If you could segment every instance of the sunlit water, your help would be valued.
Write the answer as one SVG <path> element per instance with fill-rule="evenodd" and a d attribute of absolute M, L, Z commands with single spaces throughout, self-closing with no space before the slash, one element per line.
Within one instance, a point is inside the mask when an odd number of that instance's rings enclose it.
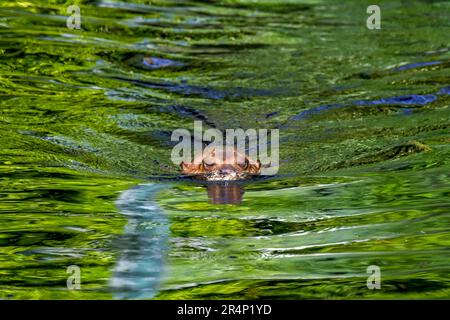
<path fill-rule="evenodd" d="M 449 212 L 450 126 L 450 3 L 446 1 L 382 1 L 382 30 L 366 29 L 368 2 L 360 1 L 137 1 L 83 1 L 81 5 L 81 31 L 66 28 L 67 1 L 1 1 L 0 6 L 0 155 L 0 299 L 222 298 L 448 298 L 450 294 L 449 270 L 450 218 Z M 226 201 L 213 201 L 216 193 L 210 185 L 179 178 L 179 169 L 170 162 L 171 132 L 177 128 L 192 128 L 194 120 L 201 120 L 206 128 L 280 129 L 280 169 L 277 176 L 246 181 L 229 187 Z M 381 269 L 381 290 L 367 289 L 367 268 L 373 264 Z M 67 290 L 69 265 L 81 267 L 81 290 Z"/>

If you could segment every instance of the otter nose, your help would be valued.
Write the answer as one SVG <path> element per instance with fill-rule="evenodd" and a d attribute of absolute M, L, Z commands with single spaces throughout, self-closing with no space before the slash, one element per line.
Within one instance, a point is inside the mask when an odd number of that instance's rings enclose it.
<path fill-rule="evenodd" d="M 225 166 L 221 168 L 220 167 L 219 173 L 222 174 L 229 174 L 233 172 L 234 171 L 232 167 L 230 166 Z"/>

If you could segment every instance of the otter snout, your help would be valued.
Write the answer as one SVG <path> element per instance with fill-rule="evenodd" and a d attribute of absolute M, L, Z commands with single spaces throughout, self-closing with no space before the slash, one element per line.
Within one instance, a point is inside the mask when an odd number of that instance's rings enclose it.
<path fill-rule="evenodd" d="M 219 167 L 218 173 L 224 175 L 230 174 L 237 171 L 236 168 L 231 165 L 225 165 L 220 168 Z"/>

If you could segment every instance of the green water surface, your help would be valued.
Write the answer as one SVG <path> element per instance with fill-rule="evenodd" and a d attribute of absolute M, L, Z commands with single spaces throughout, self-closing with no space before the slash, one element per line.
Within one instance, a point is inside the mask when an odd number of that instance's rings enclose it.
<path fill-rule="evenodd" d="M 0 1 L 0 299 L 117 299 L 112 283 L 117 265 L 128 249 L 145 250 L 126 235 L 133 221 L 116 205 L 119 196 L 142 182 L 166 186 L 153 194 L 153 203 L 168 219 L 161 259 L 154 267 L 159 279 L 152 293 L 139 298 L 174 299 L 306 299 L 369 299 L 450 298 L 450 183 L 450 1 L 376 1 L 381 9 L 381 30 L 369 30 L 366 25 L 368 1 L 223 0 L 211 1 L 152 0 Z M 179 168 L 171 162 L 171 132 L 178 128 L 192 129 L 194 120 L 203 120 L 205 128 L 280 129 L 280 169 L 277 176 L 245 182 L 242 204 L 209 204 L 205 185 L 179 179 Z M 81 290 L 68 290 L 66 284 L 70 264 L 81 267 Z M 81 11 L 81 30 L 67 29 L 68 5 L 77 4 Z M 369 290 L 366 284 L 370 264 L 381 269 L 381 290 Z M 154 207 L 139 207 L 144 214 Z"/>

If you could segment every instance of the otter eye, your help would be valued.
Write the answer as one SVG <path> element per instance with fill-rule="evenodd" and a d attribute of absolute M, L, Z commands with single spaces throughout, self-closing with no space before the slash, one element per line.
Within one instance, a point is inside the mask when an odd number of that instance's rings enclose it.
<path fill-rule="evenodd" d="M 247 159 L 245 159 L 245 162 L 243 166 L 244 169 L 248 169 L 249 165 L 249 160 Z"/>
<path fill-rule="evenodd" d="M 202 163 L 204 168 L 209 169 L 207 168 L 211 168 L 216 164 L 212 163 L 210 164 L 206 163 L 203 159 L 203 162 Z"/>

